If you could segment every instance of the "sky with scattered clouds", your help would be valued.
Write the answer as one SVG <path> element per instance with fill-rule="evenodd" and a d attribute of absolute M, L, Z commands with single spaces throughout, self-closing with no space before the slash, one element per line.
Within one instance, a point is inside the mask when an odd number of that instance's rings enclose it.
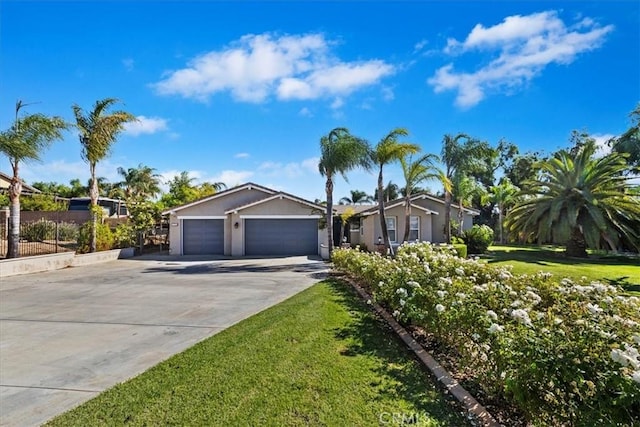
<path fill-rule="evenodd" d="M 0 7 L 0 129 L 8 128 L 13 121 L 15 100 L 24 100 L 27 110 L 72 119 L 71 104 L 90 109 L 96 100 L 111 96 L 122 100 L 118 108 L 134 113 L 139 121 L 128 125 L 114 146 L 110 156 L 98 165 L 98 174 L 116 183 L 118 167 L 151 166 L 166 180 L 186 170 L 198 181 L 221 181 L 230 186 L 251 181 L 311 199 L 324 199 L 324 184 L 317 167 L 320 137 L 336 127 L 345 127 L 374 144 L 396 126 L 409 129 L 408 141 L 420 144 L 425 152 L 438 153 L 443 135 L 463 132 L 495 144 L 503 138 L 517 144 L 522 151 L 551 151 L 567 146 L 572 129 L 589 132 L 603 145 L 606 140 L 625 131 L 631 125 L 627 116 L 640 100 L 640 4 L 636 1 L 465 1 L 228 2 L 224 1 L 175 2 L 159 1 L 70 2 L 4 0 Z M 42 162 L 22 165 L 21 175 L 27 182 L 52 181 L 65 183 L 74 178 L 88 179 L 88 167 L 81 159 L 77 132 L 70 131 L 43 154 Z M 355 188 L 372 194 L 376 181 L 374 174 L 355 170 L 347 183 L 338 178 L 334 196 L 337 200 Z M 402 175 L 395 165 L 385 173 L 385 178 L 402 186 Z M 0 156 L 0 170 L 10 172 L 8 160 Z"/>

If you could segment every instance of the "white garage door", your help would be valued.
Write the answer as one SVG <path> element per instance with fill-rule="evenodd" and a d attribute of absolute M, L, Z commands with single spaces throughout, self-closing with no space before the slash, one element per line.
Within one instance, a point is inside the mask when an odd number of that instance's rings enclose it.
<path fill-rule="evenodd" d="M 224 255 L 224 219 L 183 219 L 183 225 L 182 235 L 183 243 L 183 255 Z"/>
<path fill-rule="evenodd" d="M 245 255 L 318 255 L 318 219 L 245 219 Z"/>

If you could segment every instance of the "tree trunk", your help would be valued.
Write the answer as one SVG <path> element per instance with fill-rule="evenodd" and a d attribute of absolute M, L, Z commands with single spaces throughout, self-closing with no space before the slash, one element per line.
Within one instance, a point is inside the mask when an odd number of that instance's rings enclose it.
<path fill-rule="evenodd" d="M 499 240 L 501 244 L 504 244 L 503 225 L 503 215 L 502 208 L 499 204 Z"/>
<path fill-rule="evenodd" d="M 326 193 L 327 204 L 326 205 L 326 215 L 328 243 L 329 257 L 330 257 L 333 250 L 333 214 L 332 210 L 333 202 L 333 189 L 332 174 L 327 172 L 327 178 L 325 187 Z"/>
<path fill-rule="evenodd" d="M 579 226 L 573 228 L 571 235 L 569 239 L 566 244 L 566 255 L 572 257 L 586 258 L 588 256 L 586 250 L 586 242 L 583 234 Z"/>
<path fill-rule="evenodd" d="M 384 166 L 380 165 L 378 180 L 378 197 L 379 213 L 382 236 L 385 247 L 388 252 L 393 256 L 393 249 L 390 242 L 386 223 L 385 208 L 384 196 L 383 177 L 383 167 Z"/>
<path fill-rule="evenodd" d="M 458 218 L 459 224 L 459 228 L 458 235 L 462 237 L 463 231 L 463 223 L 464 219 L 463 204 L 461 199 L 460 198 L 459 205 Z"/>
<path fill-rule="evenodd" d="M 409 238 L 410 228 L 411 206 L 411 196 L 409 192 L 407 192 L 405 199 L 405 227 L 403 239 L 403 242 L 407 242 Z"/>
<path fill-rule="evenodd" d="M 22 188 L 22 183 L 18 176 L 18 166 L 17 163 L 12 164 L 13 170 L 13 175 L 9 189 L 10 209 L 7 256 L 7 258 L 15 258 L 19 257 L 20 216 L 20 196 Z"/>
<path fill-rule="evenodd" d="M 452 202 L 451 200 L 452 196 L 450 192 L 445 190 L 445 205 L 444 222 L 445 243 L 451 243 L 451 220 L 450 222 L 451 214 L 451 206 Z"/>
<path fill-rule="evenodd" d="M 97 248 L 97 223 L 98 219 L 97 210 L 98 202 L 97 204 L 99 192 L 97 181 L 95 174 L 95 164 L 90 164 L 91 180 L 91 185 L 90 192 L 91 206 L 90 206 L 92 226 L 91 227 L 91 235 L 89 252 L 92 253 L 96 252 Z"/>

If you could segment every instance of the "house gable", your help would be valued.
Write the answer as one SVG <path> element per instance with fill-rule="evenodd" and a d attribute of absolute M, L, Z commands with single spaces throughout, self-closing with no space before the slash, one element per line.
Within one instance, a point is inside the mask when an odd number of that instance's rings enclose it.
<path fill-rule="evenodd" d="M 248 204 L 264 198 L 275 193 L 275 191 L 252 183 L 247 183 L 215 194 L 206 198 L 165 211 L 163 214 L 168 214 L 180 216 L 224 216 L 226 211 L 235 207 Z"/>

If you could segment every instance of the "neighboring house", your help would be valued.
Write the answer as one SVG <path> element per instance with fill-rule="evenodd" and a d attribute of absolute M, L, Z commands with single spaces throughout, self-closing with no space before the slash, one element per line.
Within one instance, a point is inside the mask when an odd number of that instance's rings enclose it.
<path fill-rule="evenodd" d="M 409 241 L 426 241 L 434 243 L 445 243 L 444 222 L 444 200 L 425 193 L 419 193 L 411 197 L 412 210 L 410 220 L 410 228 Z M 348 237 L 349 242 L 353 245 L 364 245 L 370 250 L 374 249 L 382 235 L 377 205 L 366 207 L 362 209 L 357 205 L 350 205 L 359 212 L 351 221 Z M 391 243 L 395 246 L 401 244 L 405 229 L 405 198 L 388 202 L 385 207 L 385 214 Z M 463 231 L 471 228 L 473 224 L 473 217 L 479 215 L 479 211 L 463 207 Z M 451 219 L 457 222 L 459 208 L 456 204 L 451 205 Z M 343 205 L 337 206 L 338 214 L 344 211 L 349 206 Z"/>
<path fill-rule="evenodd" d="M 105 218 L 116 218 L 129 216 L 126 204 L 123 200 L 103 197 L 98 197 L 97 204 L 102 207 Z M 68 210 L 71 211 L 89 211 L 91 201 L 91 197 L 75 197 L 69 199 Z"/>
<path fill-rule="evenodd" d="M 203 254 L 235 256 L 247 256 L 320 255 L 320 244 L 326 244 L 326 230 L 319 229 L 319 220 L 323 217 L 324 207 L 293 195 L 251 183 L 246 183 L 215 194 L 197 201 L 167 210 L 162 214 L 169 215 L 170 253 L 178 255 L 190 255 Z"/>
<path fill-rule="evenodd" d="M 0 171 L 0 193 L 5 193 L 7 192 L 12 180 L 12 176 L 10 176 Z M 21 194 L 35 194 L 42 192 L 36 188 L 26 184 L 23 180 L 22 185 L 22 189 Z"/>

